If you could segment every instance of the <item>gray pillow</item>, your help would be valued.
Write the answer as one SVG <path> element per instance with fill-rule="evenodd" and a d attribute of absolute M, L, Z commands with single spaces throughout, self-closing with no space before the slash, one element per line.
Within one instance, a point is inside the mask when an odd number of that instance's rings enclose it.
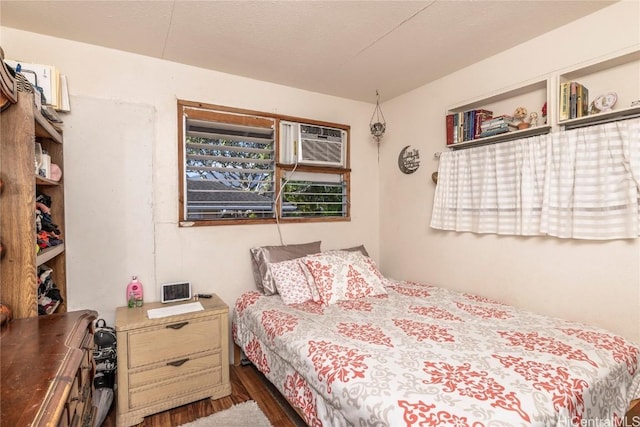
<path fill-rule="evenodd" d="M 254 279 L 258 290 L 266 295 L 273 295 L 277 293 L 275 283 L 269 269 L 269 263 L 273 263 L 295 259 L 320 252 L 321 241 L 307 243 L 276 246 L 268 246 L 258 247 L 250 249 Z"/>
<path fill-rule="evenodd" d="M 368 257 L 369 255 L 364 245 L 359 245 L 359 246 L 348 248 L 343 249 L 341 250 L 354 252 L 358 251 L 361 252 L 364 256 Z"/>

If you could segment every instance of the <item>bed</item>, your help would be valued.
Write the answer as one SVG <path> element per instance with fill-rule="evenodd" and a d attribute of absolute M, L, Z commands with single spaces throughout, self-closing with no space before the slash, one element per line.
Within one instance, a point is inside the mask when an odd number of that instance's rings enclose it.
<path fill-rule="evenodd" d="M 478 296 L 414 282 L 390 280 L 380 277 L 383 288 L 364 296 L 356 291 L 328 303 L 321 299 L 287 304 L 281 294 L 266 295 L 263 290 L 246 292 L 237 299 L 232 316 L 232 337 L 243 352 L 301 415 L 309 426 L 454 426 L 458 427 L 557 426 L 620 426 L 630 402 L 640 397 L 639 347 L 621 337 L 596 327 L 539 315 Z M 332 274 L 326 280 L 340 280 L 339 275 Z"/>

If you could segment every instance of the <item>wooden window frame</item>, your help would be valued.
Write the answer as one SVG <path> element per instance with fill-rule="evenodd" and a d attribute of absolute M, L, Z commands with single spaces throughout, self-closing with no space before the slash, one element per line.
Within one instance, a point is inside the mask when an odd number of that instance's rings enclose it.
<path fill-rule="evenodd" d="M 177 103 L 179 194 L 178 213 L 179 227 L 263 224 L 282 223 L 350 222 L 351 218 L 351 180 L 350 157 L 350 126 L 348 125 L 278 114 L 178 99 Z M 235 218 L 214 220 L 189 220 L 185 218 L 185 210 L 186 196 L 184 191 L 185 185 L 184 137 L 185 131 L 185 117 L 186 112 L 193 118 L 223 122 L 227 120 L 229 114 L 238 114 L 238 121 L 233 124 L 253 125 L 260 124 L 262 119 L 273 120 L 275 124 L 274 153 L 275 159 L 279 159 L 279 124 L 281 120 L 335 128 L 343 130 L 347 133 L 346 168 L 339 168 L 298 164 L 295 170 L 302 172 L 329 173 L 343 176 L 345 184 L 346 201 L 345 206 L 345 216 L 337 217 L 283 218 L 278 215 L 281 209 L 282 197 L 278 198 L 275 207 L 278 218 L 255 218 L 239 219 Z M 294 170 L 294 165 L 282 164 L 275 161 L 275 194 L 280 194 L 283 173 Z"/>

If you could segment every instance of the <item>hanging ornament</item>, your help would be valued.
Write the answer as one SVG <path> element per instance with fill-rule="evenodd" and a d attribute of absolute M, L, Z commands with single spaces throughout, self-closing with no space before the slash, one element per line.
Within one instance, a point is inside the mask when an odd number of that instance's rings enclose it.
<path fill-rule="evenodd" d="M 372 115 L 370 123 L 370 130 L 372 135 L 378 144 L 383 136 L 386 130 L 386 123 L 382 112 L 379 103 L 379 94 L 376 89 L 376 95 L 377 99 L 376 102 L 376 106 Z"/>

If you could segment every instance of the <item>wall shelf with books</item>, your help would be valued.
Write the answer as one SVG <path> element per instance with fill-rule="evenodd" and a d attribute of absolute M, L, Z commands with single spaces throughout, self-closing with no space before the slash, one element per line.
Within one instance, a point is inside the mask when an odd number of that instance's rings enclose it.
<path fill-rule="evenodd" d="M 484 137 L 458 143 L 448 145 L 449 148 L 454 150 L 476 146 L 492 144 L 517 139 L 529 137 L 546 134 L 551 131 L 551 125 L 544 125 L 542 126 L 536 126 L 521 130 L 516 130 L 492 136 Z"/>
<path fill-rule="evenodd" d="M 640 117 L 640 45 L 635 45 L 563 70 L 551 72 L 543 77 L 450 107 L 446 114 L 446 146 L 453 150 L 489 144 L 614 121 Z M 528 110 L 523 119 L 531 123 L 529 128 L 520 131 L 515 127 L 520 121 L 512 119 L 518 107 L 524 107 Z M 480 112 L 480 121 L 473 120 L 473 125 L 461 129 L 460 122 L 464 123 Z M 504 122 L 497 125 L 489 122 L 505 116 Z M 532 111 L 537 114 L 537 127 L 531 116 Z M 452 117 L 455 121 L 452 127 Z"/>
<path fill-rule="evenodd" d="M 446 115 L 446 125 L 447 147 L 453 149 L 466 148 L 472 146 L 489 144 L 531 136 L 545 134 L 551 131 L 551 126 L 546 125 L 546 106 L 551 104 L 549 100 L 551 84 L 550 78 L 541 78 L 512 87 L 448 108 Z M 523 113 L 520 117 L 516 117 L 516 110 Z"/>
<path fill-rule="evenodd" d="M 558 123 L 566 130 L 610 122 L 615 121 L 633 118 L 640 117 L 640 105 L 632 107 L 593 114 L 578 118 L 565 120 Z"/>
<path fill-rule="evenodd" d="M 577 67 L 560 72 L 558 79 L 558 109 L 557 122 L 561 130 L 565 130 L 602 123 L 636 117 L 640 114 L 640 48 L 635 47 L 583 64 Z M 573 87 L 577 87 L 577 94 L 572 93 Z M 584 90 L 581 99 L 580 89 Z M 576 106 L 582 106 L 582 110 Z"/>

